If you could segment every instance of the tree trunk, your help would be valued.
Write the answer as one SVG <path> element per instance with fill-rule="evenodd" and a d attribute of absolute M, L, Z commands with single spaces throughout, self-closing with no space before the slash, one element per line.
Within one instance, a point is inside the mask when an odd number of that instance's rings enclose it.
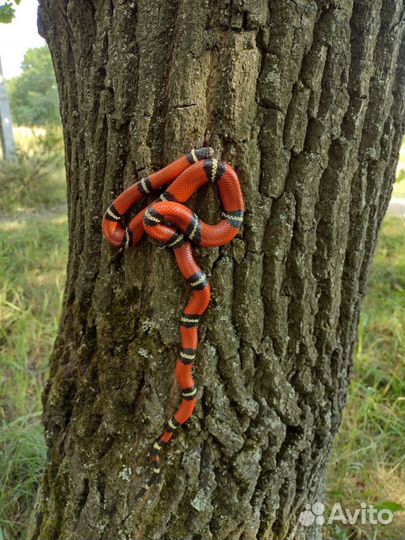
<path fill-rule="evenodd" d="M 9 159 L 15 157 L 16 150 L 12 126 L 11 113 L 2 70 L 1 57 L 0 59 L 0 142 L 3 159 Z"/>
<path fill-rule="evenodd" d="M 314 538 L 314 532 L 301 529 L 297 517 L 306 503 L 321 499 L 328 458 L 347 395 L 360 308 L 377 234 L 390 197 L 399 147 L 403 135 L 405 78 L 404 2 L 400 0 L 268 1 L 74 0 L 40 0 L 39 26 L 51 49 L 57 76 L 65 141 L 70 241 L 68 272 L 61 325 L 50 364 L 50 379 L 44 394 L 44 418 L 49 455 L 30 539 L 195 539 Z M 194 416 L 163 454 L 161 483 L 140 500 L 135 496 L 150 473 L 150 448 L 180 401 L 173 370 L 179 347 L 178 324 L 189 292 L 176 267 L 172 253 L 146 242 L 120 253 L 101 238 L 101 217 L 113 198 L 134 181 L 158 169 L 192 148 L 209 144 L 239 172 L 247 207 L 243 235 L 227 247 L 194 251 L 213 288 L 213 299 L 201 326 L 199 350 L 194 371 L 201 397 Z M 207 222 L 219 220 L 215 188 L 211 186 L 192 200 L 193 209 Z"/>

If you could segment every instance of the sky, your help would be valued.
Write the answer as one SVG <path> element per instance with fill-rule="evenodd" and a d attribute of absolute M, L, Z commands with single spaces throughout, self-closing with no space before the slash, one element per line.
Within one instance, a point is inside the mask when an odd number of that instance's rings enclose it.
<path fill-rule="evenodd" d="M 25 53 L 30 48 L 45 46 L 45 42 L 39 35 L 37 29 L 37 8 L 38 4 L 36 0 L 21 0 L 21 4 L 16 7 L 16 16 L 10 24 L 0 24 L 0 55 L 5 79 L 11 78 L 17 75 L 21 72 L 20 66 Z"/>

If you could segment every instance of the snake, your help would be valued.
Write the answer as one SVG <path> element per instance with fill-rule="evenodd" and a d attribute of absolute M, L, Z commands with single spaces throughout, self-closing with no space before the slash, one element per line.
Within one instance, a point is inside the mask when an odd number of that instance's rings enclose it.
<path fill-rule="evenodd" d="M 210 302 L 211 291 L 207 276 L 197 264 L 193 255 L 192 244 L 204 248 L 224 246 L 233 240 L 242 226 L 245 208 L 243 195 L 237 174 L 230 164 L 213 158 L 214 151 L 210 146 L 191 150 L 160 170 L 140 179 L 122 192 L 107 208 L 102 223 L 102 231 L 107 241 L 115 248 L 129 248 L 138 244 L 145 234 L 153 243 L 172 249 L 179 270 L 191 288 L 191 294 L 181 316 L 180 324 L 181 348 L 176 362 L 175 375 L 182 394 L 182 400 L 176 412 L 163 426 L 163 431 L 152 446 L 151 455 L 153 471 L 151 477 L 144 485 L 143 492 L 159 481 L 160 473 L 161 451 L 171 440 L 175 431 L 190 418 L 197 404 L 197 389 L 192 372 L 198 346 L 198 326 Z M 217 185 L 222 211 L 220 221 L 214 225 L 205 223 L 189 208 L 183 204 L 196 192 L 211 181 Z M 128 215 L 132 208 L 146 196 L 164 188 L 159 196 L 130 219 Z"/>

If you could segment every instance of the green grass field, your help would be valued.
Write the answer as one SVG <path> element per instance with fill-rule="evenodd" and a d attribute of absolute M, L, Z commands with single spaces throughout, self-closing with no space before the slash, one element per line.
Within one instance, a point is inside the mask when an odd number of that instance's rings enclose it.
<path fill-rule="evenodd" d="M 45 459 L 45 449 L 41 424 L 41 393 L 47 376 L 47 361 L 56 333 L 63 289 L 67 251 L 67 220 L 64 208 L 65 192 L 63 170 L 55 166 L 56 161 L 50 166 L 46 157 L 38 159 L 38 154 L 32 159 L 25 153 L 19 162 L 11 164 L 0 163 L 0 374 L 1 382 L 0 389 L 0 540 L 22 538 Z"/>
<path fill-rule="evenodd" d="M 41 408 L 40 396 L 45 382 L 47 361 L 56 332 L 64 281 L 67 250 L 67 224 L 63 207 L 64 193 L 62 170 L 54 168 L 30 181 L 32 191 L 21 188 L 14 197 L 9 189 L 0 212 L 0 333 L 1 376 L 0 415 L 0 479 L 2 487 L 0 494 L 0 540 L 22 538 L 44 464 L 45 451 L 40 420 Z M 363 501 L 367 503 L 388 503 L 405 506 L 403 489 L 404 481 L 404 356 L 405 224 L 401 218 L 386 218 L 381 234 L 368 293 L 360 325 L 359 342 L 350 396 L 332 458 L 327 489 L 327 504 L 329 508 L 337 501 L 347 508 L 354 509 Z M 370 539 L 402 539 L 404 527 L 404 512 L 397 512 L 391 525 L 377 528 L 372 526 L 332 526 L 326 529 L 324 538 L 337 539 L 359 538 Z M 3 207 L 6 199 L 10 208 Z"/>

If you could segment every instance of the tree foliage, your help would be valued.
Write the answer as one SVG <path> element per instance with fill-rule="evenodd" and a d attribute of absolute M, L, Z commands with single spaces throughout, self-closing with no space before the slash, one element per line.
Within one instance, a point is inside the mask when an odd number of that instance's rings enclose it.
<path fill-rule="evenodd" d="M 19 5 L 21 0 L 13 0 L 11 1 L 7 1 L 3 3 L 0 4 L 0 23 L 10 23 L 14 17 L 15 13 L 15 5 Z"/>
<path fill-rule="evenodd" d="M 7 86 L 14 123 L 18 125 L 34 126 L 45 125 L 58 125 L 60 121 L 59 114 L 58 97 L 53 65 L 47 45 L 43 47 L 30 49 L 26 52 L 22 65 L 22 74 L 8 81 Z"/>

